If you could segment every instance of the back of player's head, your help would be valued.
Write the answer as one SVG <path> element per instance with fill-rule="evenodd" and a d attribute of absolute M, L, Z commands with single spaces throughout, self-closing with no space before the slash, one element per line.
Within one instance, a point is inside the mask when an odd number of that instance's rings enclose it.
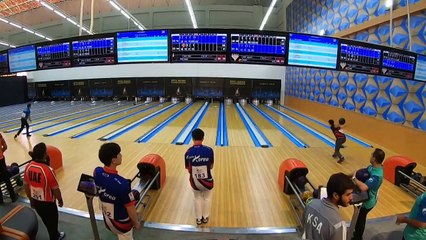
<path fill-rule="evenodd" d="M 350 177 L 347 175 L 343 173 L 338 173 L 331 175 L 327 183 L 327 195 L 330 199 L 333 195 L 333 193 L 337 193 L 340 196 L 344 194 L 347 190 L 352 190 L 356 187 L 355 186 Z"/>
<path fill-rule="evenodd" d="M 385 152 L 382 149 L 376 148 L 373 153 L 372 155 L 377 163 L 382 164 L 384 160 L 385 156 Z"/>
<path fill-rule="evenodd" d="M 121 148 L 120 147 L 117 143 L 110 142 L 108 143 L 104 143 L 99 150 L 98 156 L 101 162 L 106 166 L 110 166 L 113 158 L 117 157 L 117 155 L 121 152 Z"/>
<path fill-rule="evenodd" d="M 198 128 L 192 131 L 192 139 L 195 141 L 200 141 L 204 139 L 204 132 L 200 129 Z"/>
<path fill-rule="evenodd" d="M 27 108 L 30 108 L 31 107 L 31 103 L 28 103 L 27 106 Z"/>
<path fill-rule="evenodd" d="M 344 125 L 346 122 L 345 117 L 344 119 L 343 117 L 339 119 L 339 123 L 340 125 Z"/>
<path fill-rule="evenodd" d="M 334 127 L 334 121 L 335 120 L 331 119 L 329 120 L 328 121 L 329 125 L 333 127 Z"/>
<path fill-rule="evenodd" d="M 45 143 L 41 142 L 34 146 L 33 149 L 31 156 L 34 161 L 44 161 L 47 155 L 47 147 Z"/>

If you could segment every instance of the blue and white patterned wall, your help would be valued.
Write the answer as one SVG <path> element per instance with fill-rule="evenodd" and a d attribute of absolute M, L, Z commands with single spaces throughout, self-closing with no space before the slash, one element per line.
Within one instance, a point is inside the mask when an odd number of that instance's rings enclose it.
<path fill-rule="evenodd" d="M 344 72 L 304 68 L 288 67 L 286 75 L 286 95 L 318 102 L 354 111 L 396 123 L 426 131 L 426 83 L 402 79 Z M 287 30 L 297 32 L 316 34 L 322 29 L 326 30 L 326 35 L 333 35 L 333 34 L 387 13 L 384 0 L 295 0 L 287 7 Z M 426 54 L 426 10 L 411 16 L 412 51 L 419 53 Z M 354 39 L 388 46 L 390 42 L 389 22 L 352 35 L 347 37 Z M 393 47 L 408 49 L 408 30 L 407 17 L 393 22 Z M 406 6 L 406 0 L 394 0 L 396 8 Z M 410 5 L 423 0 L 409 0 Z"/>

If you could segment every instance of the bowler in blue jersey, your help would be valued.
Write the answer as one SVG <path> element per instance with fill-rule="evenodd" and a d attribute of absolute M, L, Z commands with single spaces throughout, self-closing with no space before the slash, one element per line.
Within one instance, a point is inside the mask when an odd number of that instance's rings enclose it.
<path fill-rule="evenodd" d="M 198 128 L 192 131 L 193 146 L 189 148 L 185 154 L 185 167 L 188 171 L 190 184 L 193 190 L 197 225 L 201 225 L 203 223 L 207 223 L 209 220 L 211 205 L 212 191 L 214 184 L 213 177 L 211 173 L 214 163 L 214 154 L 212 148 L 209 147 L 202 144 L 204 137 L 204 132 Z"/>
<path fill-rule="evenodd" d="M 133 228 L 140 229 L 141 225 L 138 220 L 135 206 L 136 202 L 131 189 L 130 181 L 118 175 L 117 167 L 122 164 L 122 157 L 120 145 L 111 142 L 103 144 L 100 149 L 98 155 L 100 160 L 104 165 L 104 167 L 97 167 L 94 171 L 94 177 L 100 201 L 102 212 L 106 226 L 109 230 L 117 235 L 119 240 L 133 240 Z"/>

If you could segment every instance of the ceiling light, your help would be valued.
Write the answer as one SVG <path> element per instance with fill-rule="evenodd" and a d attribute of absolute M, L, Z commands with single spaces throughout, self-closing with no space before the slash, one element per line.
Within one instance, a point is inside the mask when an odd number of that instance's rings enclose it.
<path fill-rule="evenodd" d="M 198 28 L 194 12 L 193 10 L 192 5 L 190 0 L 185 0 L 186 5 L 188 9 L 193 26 L 194 29 Z"/>
<path fill-rule="evenodd" d="M 52 7 L 48 4 L 42 1 L 40 1 L 40 4 L 52 11 L 54 10 L 53 7 Z"/>
<path fill-rule="evenodd" d="M 6 23 L 9 23 L 9 21 L 5 19 L 1 18 L 0 17 L 0 21 L 2 21 Z"/>
<path fill-rule="evenodd" d="M 113 1 L 109 1 L 110 4 L 118 11 L 120 11 L 121 10 L 119 6 Z"/>
<path fill-rule="evenodd" d="M 23 29 L 22 27 L 23 30 L 28 32 L 34 34 L 34 31 L 28 29 L 24 27 Z"/>
<path fill-rule="evenodd" d="M 137 18 L 136 18 L 123 7 L 117 2 L 114 0 L 108 0 L 109 3 L 118 11 L 124 16 L 128 19 L 132 20 L 132 21 L 140 30 L 144 30 L 145 28 L 142 23 L 141 24 Z"/>
<path fill-rule="evenodd" d="M 22 27 L 19 25 L 12 22 L 9 22 L 9 24 L 16 27 L 21 29 Z"/>
<path fill-rule="evenodd" d="M 393 0 L 386 0 L 385 5 L 386 8 L 390 8 L 393 4 Z"/>
<path fill-rule="evenodd" d="M 267 22 L 270 15 L 277 1 L 278 0 L 273 0 L 270 5 L 268 9 L 266 14 L 265 15 L 263 19 L 260 27 L 259 30 L 263 30 L 264 27 L 266 23 Z"/>

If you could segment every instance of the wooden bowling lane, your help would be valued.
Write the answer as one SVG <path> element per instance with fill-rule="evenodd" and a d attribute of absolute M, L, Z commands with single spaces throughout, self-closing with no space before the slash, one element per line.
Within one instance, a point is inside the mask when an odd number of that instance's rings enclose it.
<path fill-rule="evenodd" d="M 259 108 L 279 123 L 289 131 L 309 146 L 307 147 L 319 147 L 328 149 L 331 153 L 334 150 L 324 142 L 298 126 L 264 106 L 259 106 Z"/>
<path fill-rule="evenodd" d="M 159 106 L 155 107 L 156 103 L 150 103 L 152 104 L 135 106 L 131 105 L 127 107 L 131 107 L 129 109 L 123 112 L 115 114 L 111 116 L 107 117 L 101 119 L 81 126 L 70 130 L 63 133 L 64 136 L 66 136 L 70 137 L 76 134 L 108 123 L 131 114 L 142 111 L 144 112 L 142 112 L 134 115 L 134 117 L 140 117 L 142 113 L 145 112 L 152 112 L 151 110 L 158 110 Z M 125 121 L 129 119 L 130 118 L 126 118 L 126 119 L 121 120 L 113 124 L 122 125 L 124 126 L 129 121 Z M 153 109 L 149 109 L 148 108 L 154 106 Z M 144 110 L 144 109 L 148 109 L 149 110 L 143 111 Z M 106 112 L 105 114 L 101 114 L 103 115 L 107 114 Z M 86 135 L 89 136 L 90 134 Z"/>
<path fill-rule="evenodd" d="M 79 106 L 73 106 L 73 109 L 68 110 L 63 112 L 50 113 L 42 116 L 40 117 L 33 117 L 32 115 L 32 121 L 30 125 L 51 119 L 63 116 L 63 118 L 59 120 L 61 121 L 65 121 L 63 120 L 67 119 L 80 115 L 84 115 L 84 113 L 86 113 L 103 109 L 112 108 L 116 105 L 110 102 L 108 103 L 103 103 L 95 105 L 85 104 L 83 104 Z M 11 122 L 10 120 L 8 124 L 0 125 L 0 129 L 3 128 L 6 130 L 14 128 L 20 127 L 20 119 L 16 119 L 18 120 Z M 72 117 L 68 115 L 73 114 Z M 58 120 L 52 120 L 53 121 L 51 122 L 56 121 Z"/>
<path fill-rule="evenodd" d="M 130 131 L 120 136 L 115 140 L 120 141 L 134 141 L 136 140 L 155 127 L 159 124 L 167 120 L 168 118 L 181 109 L 187 105 L 185 103 L 181 103 L 177 105 L 176 105 L 168 110 L 143 123 Z M 162 105 L 161 107 L 156 109 L 156 111 L 160 110 L 167 107 L 171 105 L 171 104 L 172 103 L 168 102 L 163 104 Z"/>
<path fill-rule="evenodd" d="M 172 143 L 172 142 L 186 125 L 190 122 L 192 118 L 202 106 L 205 103 L 202 101 L 197 101 L 190 107 L 184 112 L 155 135 L 149 142 L 158 143 Z M 160 123 L 159 121 L 158 124 Z"/>
<path fill-rule="evenodd" d="M 227 127 L 228 133 L 229 146 L 250 146 L 254 147 L 255 145 L 249 133 L 234 104 L 228 105 L 225 104 L 226 118 Z"/>
<path fill-rule="evenodd" d="M 333 134 L 329 128 L 325 128 L 325 127 L 313 121 L 307 119 L 284 108 L 278 106 L 274 106 L 280 111 L 305 124 L 319 132 L 331 138 L 331 139 L 335 140 L 335 138 Z M 344 145 L 350 147 L 357 147 L 361 146 L 361 145 L 354 141 L 348 138 Z M 347 120 L 346 124 L 347 126 L 349 125 L 350 127 L 350 121 Z M 338 120 L 339 119 L 334 119 L 336 124 L 337 124 Z M 344 130 L 348 133 L 352 135 L 352 133 L 351 133 L 346 130 Z M 323 123 L 328 125 L 328 121 Z M 368 139 L 364 141 L 368 143 Z M 358 138 L 362 140 L 361 138 L 357 137 Z"/>
<path fill-rule="evenodd" d="M 362 162 L 337 164 L 333 161 L 326 160 L 329 155 L 328 149 L 322 148 L 310 148 L 306 149 L 294 148 L 288 149 L 282 148 L 228 147 L 218 147 L 212 146 L 215 152 L 215 163 L 213 171 L 215 182 L 213 193 L 211 216 L 207 227 L 295 227 L 297 223 L 289 204 L 288 197 L 283 194 L 277 183 L 277 173 L 281 162 L 288 158 L 296 158 L 302 160 L 309 169 L 308 178 L 316 185 L 325 185 L 331 173 L 340 172 L 349 173 L 367 165 L 371 149 L 360 147 L 356 149 L 350 149 L 355 158 L 362 159 Z M 137 172 L 136 166 L 140 159 L 147 154 L 154 153 L 158 154 L 166 160 L 167 178 L 166 183 L 161 190 L 155 191 L 159 198 L 151 205 L 147 221 L 152 222 L 178 224 L 195 225 L 195 220 L 193 206 L 193 194 L 188 181 L 188 172 L 184 169 L 183 156 L 189 146 L 180 146 L 168 144 L 154 143 L 139 144 L 126 141 L 117 141 L 122 148 L 123 162 L 118 168 L 119 174 L 127 178 L 132 178 Z M 59 148 L 63 156 L 63 168 L 56 172 L 64 200 L 64 207 L 87 211 L 86 202 L 84 195 L 76 191 L 79 178 L 82 173 L 91 175 L 95 167 L 102 165 L 97 156 L 99 148 L 103 142 L 85 138 L 75 139 L 60 136 L 53 138 L 40 138 L 36 136 L 29 138 L 13 140 L 13 134 L 5 134 L 9 147 L 6 153 L 6 160 L 9 164 L 12 160 L 19 157 L 19 163 L 28 159 L 27 155 L 28 147 L 42 141 Z M 385 180 L 380 191 L 379 203 L 369 215 L 369 218 L 382 217 L 407 212 L 411 209 L 414 199 L 402 189 L 393 185 Z M 353 210 L 352 206 L 340 209 L 346 221 L 349 221 Z M 387 156 L 395 155 L 392 151 L 385 149 Z M 95 211 L 99 212 L 95 198 Z"/>
<path fill-rule="evenodd" d="M 252 106 L 248 105 L 243 106 L 243 108 L 252 119 L 255 123 L 272 145 L 274 147 L 284 147 L 288 148 L 297 147 L 294 143 L 283 134 L 271 123 L 255 110 Z"/>
<path fill-rule="evenodd" d="M 220 102 L 216 102 L 214 103 L 210 103 L 208 109 L 198 127 L 204 131 L 205 135 L 203 143 L 204 144 L 211 147 L 215 146 L 216 142 L 218 125 L 218 121 L 220 105 Z M 192 141 L 190 144 L 192 145 Z"/>
<path fill-rule="evenodd" d="M 67 117 L 66 118 L 48 122 L 34 127 L 33 129 L 39 131 L 33 132 L 36 134 L 45 134 L 53 132 L 76 124 L 82 122 L 107 114 L 117 111 L 125 109 L 130 107 L 132 105 L 121 105 L 119 106 L 115 105 L 106 108 L 98 109 L 90 111 Z M 47 126 L 49 126 L 48 128 L 40 130 L 38 130 L 42 128 Z M 71 121 L 64 123 L 63 122 L 68 120 L 72 120 Z"/>

